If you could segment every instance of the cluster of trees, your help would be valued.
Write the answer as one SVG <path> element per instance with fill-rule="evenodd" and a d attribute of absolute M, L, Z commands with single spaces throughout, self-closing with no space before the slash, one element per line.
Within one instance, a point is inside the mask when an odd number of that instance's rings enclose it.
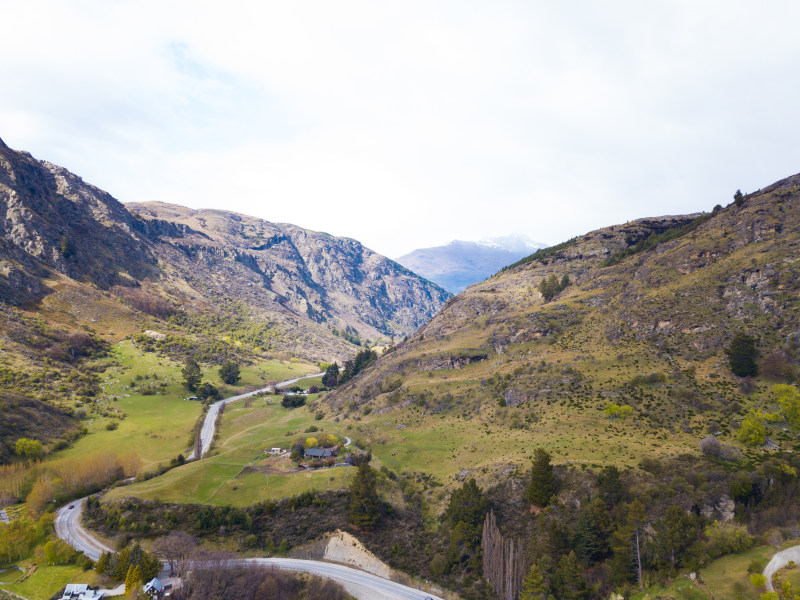
<path fill-rule="evenodd" d="M 162 567 L 161 563 L 157 556 L 143 550 L 137 542 L 128 546 L 119 553 L 104 552 L 97 561 L 95 569 L 98 573 L 108 575 L 118 580 L 125 580 L 126 595 L 159 574 Z"/>
<path fill-rule="evenodd" d="M 343 369 L 340 370 L 339 366 L 335 362 L 327 368 L 322 380 L 323 386 L 331 389 L 345 383 L 350 380 L 363 370 L 379 357 L 374 350 L 369 349 L 365 349 L 361 351 L 352 359 L 345 361 Z"/>
<path fill-rule="evenodd" d="M 64 565 L 74 564 L 82 565 L 86 571 L 93 565 L 92 561 L 60 539 L 55 538 L 53 513 L 45 513 L 36 521 L 26 518 L 17 518 L 6 524 L 0 523 L 0 563 L 9 564 L 30 557 L 38 564 L 43 566 Z"/>
<path fill-rule="evenodd" d="M 306 401 L 305 395 L 299 394 L 288 394 L 283 396 L 281 404 L 284 408 L 297 408 L 301 406 L 305 405 Z"/>
<path fill-rule="evenodd" d="M 334 363 L 328 366 L 322 378 L 322 385 L 328 388 L 334 388 L 338 385 L 340 369 L 338 363 L 334 362 Z"/>
<path fill-rule="evenodd" d="M 185 364 L 181 371 L 183 378 L 183 385 L 187 390 L 196 394 L 201 401 L 208 402 L 219 400 L 221 397 L 219 390 L 213 385 L 206 381 L 202 381 L 202 371 L 200 366 L 196 359 L 190 357 L 185 362 Z M 237 383 L 240 379 L 240 368 L 237 363 L 230 361 L 226 361 L 219 369 L 219 376 L 226 383 L 233 385 Z"/>
<path fill-rule="evenodd" d="M 585 599 L 608 596 L 610 592 L 643 587 L 658 579 L 673 577 L 678 573 L 696 569 L 709 560 L 728 553 L 742 552 L 755 544 L 759 532 L 769 532 L 795 523 L 799 513 L 800 483 L 797 476 L 800 459 L 770 458 L 754 471 L 731 474 L 723 469 L 694 463 L 694 472 L 687 476 L 686 465 L 677 458 L 674 463 L 651 460 L 642 461 L 647 473 L 631 471 L 621 472 L 614 466 L 602 469 L 591 482 L 591 493 L 581 500 L 579 507 L 559 503 L 557 491 L 576 490 L 574 472 L 562 467 L 554 469 L 545 450 L 537 449 L 525 498 L 539 508 L 528 516 L 527 511 L 517 516 L 524 524 L 530 564 L 519 598 L 524 599 Z M 717 494 L 728 493 L 736 502 L 736 521 L 720 522 L 701 515 L 701 506 L 714 500 L 701 497 L 710 487 L 717 487 Z M 728 483 L 720 489 L 720 479 Z M 580 487 L 587 481 L 582 475 Z"/>
<path fill-rule="evenodd" d="M 551 276 L 542 280 L 539 285 L 538 288 L 546 303 L 550 301 L 570 284 L 569 276 L 565 274 L 559 279 L 555 274 L 551 274 Z"/>
<path fill-rule="evenodd" d="M 118 479 L 136 476 L 139 470 L 141 462 L 135 451 L 120 455 L 106 451 L 83 457 L 77 457 L 61 460 L 55 469 L 46 463 L 4 465 L 0 467 L 0 496 L 6 503 L 25 502 L 30 515 L 36 516 L 53 503 L 77 497 L 96 491 Z"/>
<path fill-rule="evenodd" d="M 238 363 L 231 361 L 225 361 L 220 367 L 218 371 L 221 380 L 227 384 L 234 385 L 240 381 L 241 377 L 240 370 L 240 366 Z"/>
<path fill-rule="evenodd" d="M 332 448 L 338 445 L 340 441 L 338 437 L 332 434 L 327 433 L 323 433 L 315 437 L 311 436 L 297 439 L 292 443 L 290 458 L 296 462 L 301 460 L 304 456 L 304 451 L 308 448 L 320 447 L 323 448 Z M 335 458 L 331 457 L 325 464 L 331 465 L 335 463 Z"/>

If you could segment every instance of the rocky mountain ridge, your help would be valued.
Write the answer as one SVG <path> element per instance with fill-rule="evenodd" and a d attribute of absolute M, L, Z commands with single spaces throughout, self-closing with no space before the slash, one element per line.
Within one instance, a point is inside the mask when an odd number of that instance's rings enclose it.
<path fill-rule="evenodd" d="M 271 341 L 274 348 L 315 359 L 343 358 L 354 353 L 355 347 L 345 339 L 386 339 L 408 335 L 429 319 L 448 298 L 447 292 L 354 241 L 223 211 L 200 211 L 159 203 L 146 203 L 127 206 L 63 168 L 9 148 L 0 139 L 0 300 L 18 306 L 43 305 L 65 286 L 93 305 L 97 290 L 127 297 L 125 289 L 133 289 L 177 310 L 223 312 L 233 305 L 257 321 L 273 323 L 282 334 Z M 81 318 L 71 313 L 62 320 L 80 322 Z"/>

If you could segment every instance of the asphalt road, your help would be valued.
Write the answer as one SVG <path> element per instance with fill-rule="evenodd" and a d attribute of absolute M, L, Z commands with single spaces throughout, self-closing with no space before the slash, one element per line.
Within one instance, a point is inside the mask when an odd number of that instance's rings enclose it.
<path fill-rule="evenodd" d="M 776 553 L 772 558 L 764 569 L 763 574 L 767 580 L 766 586 L 768 591 L 775 591 L 772 582 L 773 575 L 779 570 L 787 565 L 791 561 L 800 564 L 800 544 Z"/>
<path fill-rule="evenodd" d="M 246 398 L 264 392 L 270 392 L 274 391 L 273 385 L 218 401 L 211 405 L 207 411 L 201 432 L 201 458 L 207 453 L 213 440 L 215 434 L 216 420 L 221 406 L 225 404 Z M 321 373 L 295 378 L 278 383 L 275 387 L 280 388 L 289 386 L 303 379 L 317 377 L 323 374 Z M 194 448 L 187 458 L 191 460 L 195 458 Z"/>
<path fill-rule="evenodd" d="M 437 600 L 442 599 L 419 590 L 349 567 L 333 563 L 317 561 L 283 558 L 249 558 L 229 562 L 231 566 L 245 565 L 274 566 L 283 569 L 312 573 L 338 582 L 352 595 L 360 600 L 423 600 L 428 597 Z M 96 561 L 103 551 L 114 551 L 97 539 L 82 527 L 80 517 L 85 497 L 61 508 L 57 512 L 55 523 L 56 534 L 66 542 L 89 557 Z"/>
<path fill-rule="evenodd" d="M 102 543 L 84 529 L 81 524 L 80 516 L 85 498 L 82 498 L 60 508 L 56 513 L 55 526 L 56 535 L 93 560 L 98 560 L 104 551 L 113 552 L 114 550 Z"/>
<path fill-rule="evenodd" d="M 357 598 L 365 600 L 421 600 L 428 598 L 435 600 L 443 600 L 437 596 L 356 569 L 338 564 L 307 560 L 284 558 L 252 558 L 239 561 L 243 564 L 256 564 L 262 566 L 275 566 L 282 569 L 302 571 L 322 576 L 340 583 L 349 593 Z"/>

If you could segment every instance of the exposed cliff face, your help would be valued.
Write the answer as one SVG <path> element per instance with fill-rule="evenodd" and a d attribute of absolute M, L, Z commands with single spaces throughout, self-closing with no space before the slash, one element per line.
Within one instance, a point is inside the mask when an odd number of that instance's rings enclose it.
<path fill-rule="evenodd" d="M 445 291 L 427 282 L 390 260 L 369 250 L 354 240 L 306 230 L 293 225 L 275 224 L 251 217 L 217 210 L 193 210 L 183 207 L 153 202 L 132 204 L 127 207 L 146 221 L 170 222 L 185 228 L 179 235 L 162 234 L 157 250 L 163 261 L 178 264 L 188 260 L 193 267 L 195 276 L 214 285 L 214 271 L 227 270 L 222 293 L 248 295 L 248 303 L 267 308 L 279 308 L 297 316 L 343 329 L 348 326 L 369 337 L 409 334 L 430 319 L 449 296 Z M 250 289 L 243 289 L 239 282 L 247 282 Z"/>
<path fill-rule="evenodd" d="M 243 307 L 253 319 L 271 321 L 280 331 L 278 349 L 316 359 L 347 357 L 355 348 L 332 330 L 357 332 L 363 339 L 407 335 L 426 322 L 448 298 L 448 293 L 354 241 L 222 211 L 199 211 L 158 203 L 125 206 L 108 194 L 62 168 L 10 149 L 0 140 L 0 301 L 19 305 L 32 300 L 41 301 L 64 282 L 90 284 L 104 291 L 116 286 L 137 287 L 146 282 L 148 293 L 155 293 L 181 310 L 225 312 L 227 306 Z"/>

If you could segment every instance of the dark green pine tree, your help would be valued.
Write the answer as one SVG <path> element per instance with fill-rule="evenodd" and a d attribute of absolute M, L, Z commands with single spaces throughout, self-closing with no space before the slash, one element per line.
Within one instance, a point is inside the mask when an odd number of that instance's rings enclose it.
<path fill-rule="evenodd" d="M 583 508 L 576 523 L 574 537 L 574 549 L 578 558 L 585 563 L 593 564 L 605 558 L 609 552 L 609 539 L 611 528 L 611 523 L 606 506 L 602 499 L 596 498 Z"/>
<path fill-rule="evenodd" d="M 593 597 L 592 591 L 589 587 L 581 572 L 577 557 L 573 551 L 569 553 L 561 556 L 551 577 L 550 585 L 552 594 L 560 600 L 588 600 Z"/>
<path fill-rule="evenodd" d="M 323 386 L 330 388 L 335 388 L 338 384 L 340 368 L 339 369 L 338 363 L 335 362 L 327 368 L 322 378 L 322 382 Z"/>
<path fill-rule="evenodd" d="M 725 351 L 728 358 L 730 367 L 732 372 L 739 377 L 756 376 L 758 372 L 756 361 L 758 355 L 758 351 L 755 338 L 739 331 L 734 337 L 729 346 Z"/>
<path fill-rule="evenodd" d="M 240 366 L 236 363 L 232 361 L 227 361 L 221 365 L 219 369 L 219 375 L 222 381 L 230 385 L 235 385 L 240 379 Z"/>
<path fill-rule="evenodd" d="M 547 585 L 544 576 L 544 570 L 539 562 L 534 562 L 531 566 L 523 581 L 522 588 L 519 596 L 519 600 L 547 600 Z"/>
<path fill-rule="evenodd" d="M 193 357 L 187 359 L 184 367 L 182 368 L 181 372 L 184 379 L 183 384 L 186 389 L 193 392 L 197 389 L 201 382 L 202 378 L 202 373 L 199 365 Z"/>
<path fill-rule="evenodd" d="M 662 570 L 672 573 L 679 567 L 687 566 L 692 562 L 694 546 L 700 535 L 700 530 L 698 520 L 678 506 L 674 505 L 668 507 L 664 517 L 654 522 L 653 527 L 655 531 L 655 543 L 653 548 L 657 564 Z"/>
<path fill-rule="evenodd" d="M 536 448 L 532 465 L 530 482 L 526 492 L 526 499 L 532 504 L 539 507 L 544 507 L 548 505 L 555 492 L 555 482 L 550 454 L 542 448 Z"/>
<path fill-rule="evenodd" d="M 367 531 L 374 529 L 380 516 L 380 503 L 376 488 L 376 478 L 373 470 L 368 463 L 364 461 L 359 467 L 350 488 L 350 497 L 349 510 L 351 522 L 358 527 Z"/>

